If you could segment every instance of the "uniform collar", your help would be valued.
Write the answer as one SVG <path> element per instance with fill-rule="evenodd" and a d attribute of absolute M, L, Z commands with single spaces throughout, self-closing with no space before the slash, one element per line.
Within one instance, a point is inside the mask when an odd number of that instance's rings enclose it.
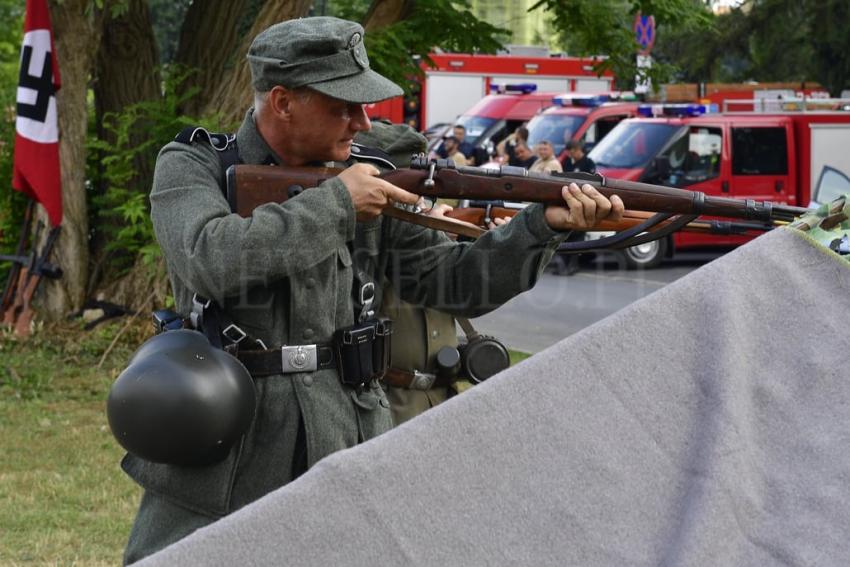
<path fill-rule="evenodd" d="M 273 151 L 260 134 L 255 123 L 252 107 L 248 111 L 237 133 L 238 152 L 242 162 L 247 164 L 280 165 L 282 162 L 281 158 Z"/>
<path fill-rule="evenodd" d="M 274 152 L 264 139 L 258 130 L 254 119 L 253 108 L 247 112 L 244 120 L 237 133 L 237 144 L 239 156 L 243 163 L 250 164 L 273 165 L 281 165 L 283 162 L 279 155 Z M 330 162 L 324 163 L 320 161 L 306 163 L 305 165 L 318 167 L 325 166 L 333 166 L 334 162 Z"/>

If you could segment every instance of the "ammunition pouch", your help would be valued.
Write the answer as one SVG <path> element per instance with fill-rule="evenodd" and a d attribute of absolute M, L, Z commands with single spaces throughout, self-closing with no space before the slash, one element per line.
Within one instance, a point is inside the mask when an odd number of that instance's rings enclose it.
<path fill-rule="evenodd" d="M 334 344 L 337 356 L 339 374 L 343 383 L 352 387 L 363 387 L 371 381 L 382 377 L 389 365 L 392 329 L 392 321 L 386 317 L 368 320 L 336 331 L 334 337 Z"/>

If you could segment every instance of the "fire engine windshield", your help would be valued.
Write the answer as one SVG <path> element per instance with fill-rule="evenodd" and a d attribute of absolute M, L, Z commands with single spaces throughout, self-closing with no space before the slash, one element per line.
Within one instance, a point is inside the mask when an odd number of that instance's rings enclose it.
<path fill-rule="evenodd" d="M 498 121 L 494 118 L 490 118 L 478 116 L 464 115 L 459 118 L 456 123 L 463 126 L 466 129 L 465 140 L 474 146 L 478 140 L 493 124 Z"/>
<path fill-rule="evenodd" d="M 528 142 L 529 146 L 533 148 L 536 144 L 542 141 L 549 141 L 552 145 L 556 156 L 564 150 L 566 141 L 570 140 L 576 131 L 585 120 L 585 116 L 580 116 L 561 114 L 540 114 L 532 119 L 528 124 L 529 136 Z"/>
<path fill-rule="evenodd" d="M 642 167 L 657 154 L 660 149 L 680 130 L 681 126 L 633 121 L 624 121 L 618 125 L 594 147 L 588 156 L 600 167 L 624 169 L 633 169 Z"/>

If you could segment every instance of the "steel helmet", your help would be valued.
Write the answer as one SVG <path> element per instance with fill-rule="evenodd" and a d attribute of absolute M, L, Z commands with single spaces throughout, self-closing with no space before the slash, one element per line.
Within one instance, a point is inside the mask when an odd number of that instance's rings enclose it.
<path fill-rule="evenodd" d="M 191 330 L 173 330 L 156 335 L 144 343 L 132 357 L 128 366 L 119 376 L 111 388 L 107 403 L 108 420 L 113 434 L 119 443 L 130 453 L 148 461 L 185 465 L 200 465 L 213 463 L 226 457 L 231 447 L 247 430 L 254 417 L 256 400 L 253 382 L 249 373 L 237 359 L 222 350 L 213 348 L 204 334 Z"/>

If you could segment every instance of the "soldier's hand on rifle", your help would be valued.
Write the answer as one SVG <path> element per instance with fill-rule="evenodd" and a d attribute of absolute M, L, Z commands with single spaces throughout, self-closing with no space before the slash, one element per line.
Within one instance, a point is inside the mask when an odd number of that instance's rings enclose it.
<path fill-rule="evenodd" d="M 573 183 L 562 188 L 562 193 L 566 206 L 547 206 L 545 213 L 545 219 L 548 225 L 555 230 L 588 230 L 601 220 L 620 221 L 623 215 L 624 207 L 622 200 L 616 195 L 612 196 L 610 200 L 590 185 L 586 184 L 579 188 L 578 184 Z"/>
<path fill-rule="evenodd" d="M 413 205 L 417 203 L 420 197 L 415 194 L 408 192 L 378 177 L 380 173 L 378 169 L 371 165 L 363 163 L 358 163 L 346 169 L 338 176 L 350 193 L 357 216 L 357 221 L 367 221 L 375 218 L 392 202 L 398 202 Z"/>
<path fill-rule="evenodd" d="M 506 224 L 511 221 L 511 217 L 494 217 L 488 225 L 487 229 L 493 229 Z"/>

